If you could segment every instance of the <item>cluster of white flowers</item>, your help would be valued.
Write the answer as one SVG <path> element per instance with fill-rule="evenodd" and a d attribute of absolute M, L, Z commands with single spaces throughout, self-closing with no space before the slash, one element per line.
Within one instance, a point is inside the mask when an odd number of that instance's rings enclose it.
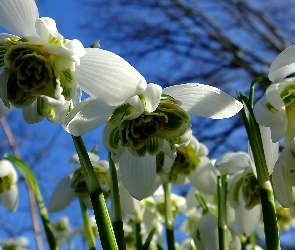
<path fill-rule="evenodd" d="M 253 162 L 251 148 L 248 153 L 238 152 L 225 154 L 214 163 L 208 157 L 208 149 L 193 136 L 191 121 L 191 114 L 214 119 L 222 119 L 232 117 L 242 109 L 242 104 L 234 98 L 214 87 L 197 83 L 187 83 L 164 88 L 154 83 L 147 83 L 145 79 L 138 71 L 122 58 L 114 53 L 97 48 L 85 48 L 80 41 L 66 39 L 58 32 L 55 21 L 48 17 L 39 17 L 38 9 L 34 0 L 0 0 L 0 26 L 14 34 L 0 33 L 0 119 L 14 108 L 22 108 L 24 120 L 29 123 L 40 122 L 44 117 L 55 123 L 62 123 L 65 130 L 75 137 L 84 135 L 101 126 L 105 126 L 102 135 L 104 145 L 118 167 L 120 196 L 124 219 L 126 243 L 129 249 L 134 249 L 132 225 L 139 221 L 141 225 L 141 232 L 145 238 L 155 228 L 155 241 L 160 245 L 164 220 L 165 205 L 163 194 L 159 188 L 161 184 L 173 183 L 179 185 L 190 183 L 192 187 L 186 199 L 176 195 L 171 196 L 171 204 L 174 218 L 181 212 L 187 218 L 181 227 L 194 241 L 184 241 L 180 247 L 194 244 L 200 249 L 218 249 L 218 219 L 216 213 L 217 177 L 226 175 L 229 179 L 228 184 L 227 206 L 230 249 L 237 249 L 241 247 L 241 238 L 250 236 L 261 223 L 261 202 L 256 170 Z M 270 67 L 269 78 L 272 82 L 261 99 L 255 104 L 254 113 L 259 124 L 269 173 L 272 177 L 274 189 L 278 201 L 277 210 L 283 219 L 278 221 L 282 230 L 288 228 L 291 222 L 289 214 L 284 208 L 293 206 L 295 193 L 295 77 L 287 77 L 295 71 L 295 46 L 284 50 L 274 61 Z M 89 193 L 77 153 L 69 160 L 76 168 L 58 183 L 49 202 L 49 212 L 56 212 L 66 208 L 77 196 L 88 208 L 92 208 Z M 18 201 L 17 174 L 10 162 L 3 160 L 0 164 L 0 197 L 2 205 L 13 212 L 16 208 Z M 90 159 L 106 199 L 110 196 L 109 163 L 100 159 L 96 154 L 89 153 Z M 65 226 L 65 234 L 61 234 L 61 240 L 73 235 L 66 219 L 62 224 L 53 224 Z M 278 158 L 278 143 L 284 136 L 283 150 Z M 206 197 L 206 206 L 196 199 L 195 194 L 200 197 Z M 86 99 L 81 101 L 82 91 L 90 96 Z"/>

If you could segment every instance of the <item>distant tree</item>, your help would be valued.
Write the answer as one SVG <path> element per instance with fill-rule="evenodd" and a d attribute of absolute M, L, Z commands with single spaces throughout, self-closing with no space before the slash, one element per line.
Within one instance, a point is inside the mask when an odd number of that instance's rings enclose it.
<path fill-rule="evenodd" d="M 294 42 L 295 4 L 292 0 L 280 1 L 273 0 L 267 1 L 222 0 L 213 1 L 199 0 L 145 0 L 141 1 L 131 0 L 102 0 L 98 1 L 84 0 L 80 2 L 87 13 L 85 21 L 81 26 L 94 39 L 100 39 L 101 48 L 111 50 L 121 55 L 141 72 L 149 82 L 157 83 L 164 87 L 170 85 L 191 82 L 198 82 L 218 87 L 233 96 L 239 91 L 247 92 L 252 81 L 255 77 L 267 74 L 269 65 L 277 54 Z M 242 116 L 238 115 L 227 121 L 214 121 L 196 118 L 193 121 L 195 135 L 211 149 L 211 155 L 218 155 L 230 150 L 246 150 L 246 138 L 242 128 Z M 261 91 L 257 91 L 257 95 L 261 95 Z M 245 143 L 240 143 L 243 138 Z"/>

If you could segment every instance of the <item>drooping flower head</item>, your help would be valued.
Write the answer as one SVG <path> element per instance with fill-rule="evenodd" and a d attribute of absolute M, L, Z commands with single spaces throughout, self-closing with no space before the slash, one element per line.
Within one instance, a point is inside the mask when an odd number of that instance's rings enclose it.
<path fill-rule="evenodd" d="M 157 173 L 160 174 L 161 178 L 163 182 L 172 182 L 177 185 L 181 185 L 185 183 L 186 179 L 192 172 L 196 170 L 198 166 L 201 162 L 203 157 L 208 155 L 208 151 L 207 147 L 203 144 L 199 142 L 195 136 L 191 136 L 189 144 L 181 146 L 176 147 L 176 156 L 175 160 L 171 163 L 170 158 L 166 156 L 164 152 L 160 152 L 157 156 Z"/>
<path fill-rule="evenodd" d="M 230 117 L 237 113 L 242 108 L 242 104 L 233 98 L 216 88 L 200 84 L 186 84 L 173 86 L 163 89 L 158 84 L 149 84 L 143 92 L 129 99 L 124 103 L 114 108 L 109 106 L 94 98 L 90 98 L 79 104 L 69 113 L 63 125 L 65 129 L 75 136 L 81 135 L 106 123 L 103 133 L 103 141 L 106 148 L 113 153 L 114 160 L 119 162 L 119 174 L 124 185 L 131 194 L 133 196 L 138 199 L 142 199 L 149 196 L 154 187 L 156 179 L 156 155 L 162 151 L 174 161 L 176 155 L 174 150 L 178 147 L 188 145 L 192 136 L 190 120 L 190 113 L 215 119 L 220 119 Z"/>
<path fill-rule="evenodd" d="M 253 163 L 251 158 L 249 154 L 242 152 L 231 152 L 225 154 L 221 157 L 215 162 L 215 166 L 218 174 L 221 175 L 226 175 L 230 174 L 228 192 L 229 204 L 233 210 L 234 216 L 234 220 L 230 223 L 238 227 L 238 231 L 248 237 L 253 231 L 258 224 L 261 213 L 261 204 L 260 191 L 257 179 L 253 171 Z"/>
<path fill-rule="evenodd" d="M 16 171 L 11 163 L 7 160 L 1 160 L 0 163 L 0 200 L 3 206 L 10 211 L 15 211 L 17 207 L 18 204 L 19 196 L 17 184 L 18 178 Z"/>
<path fill-rule="evenodd" d="M 142 76 L 131 66 L 121 58 L 113 53 L 96 48 L 85 49 L 81 42 L 77 39 L 69 40 L 59 34 L 54 20 L 48 17 L 39 18 L 38 10 L 34 0 L 1 0 L 0 5 L 0 26 L 15 34 L 0 34 L 0 65 L 2 69 L 0 79 L 0 96 L 3 102 L 1 109 L 1 117 L 5 115 L 12 106 L 23 108 L 24 119 L 29 123 L 39 122 L 44 117 L 53 122 L 62 122 L 72 104 L 72 99 L 77 95 L 77 86 L 91 95 L 93 94 L 105 102 L 122 103 L 128 98 L 142 91 L 146 87 L 146 83 Z M 123 88 L 120 95 L 113 90 Z"/>
<path fill-rule="evenodd" d="M 92 208 L 89 192 L 87 187 L 82 169 L 79 164 L 78 154 L 75 154 L 71 157 L 69 162 L 77 165 L 76 169 L 68 176 L 64 177 L 56 186 L 50 199 L 49 208 L 49 212 L 56 212 L 62 210 L 66 207 L 73 201 L 76 196 L 81 199 L 88 208 Z M 104 196 L 107 199 L 110 195 L 110 184 L 108 162 L 100 159 L 96 154 L 89 152 L 88 154 L 93 165 L 94 170 L 101 185 Z"/>
<path fill-rule="evenodd" d="M 295 107 L 294 97 L 295 89 L 295 77 L 287 77 L 295 72 L 295 62 L 294 58 L 295 52 L 295 46 L 291 46 L 279 54 L 272 63 L 270 67 L 268 76 L 272 83 L 267 89 L 262 98 L 255 104 L 254 113 L 256 119 L 259 124 L 266 127 L 270 127 L 273 142 L 277 142 L 285 136 L 285 142 L 292 141 L 295 136 L 295 117 L 294 113 Z"/>

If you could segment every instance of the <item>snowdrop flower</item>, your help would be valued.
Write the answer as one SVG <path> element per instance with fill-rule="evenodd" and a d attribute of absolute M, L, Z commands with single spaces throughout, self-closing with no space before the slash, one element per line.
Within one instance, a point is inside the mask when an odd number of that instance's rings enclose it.
<path fill-rule="evenodd" d="M 109 106 L 97 99 L 90 98 L 79 104 L 71 111 L 65 120 L 63 125 L 66 130 L 75 136 L 79 136 L 88 132 L 106 123 L 103 134 L 103 139 L 105 147 L 116 156 L 114 160 L 119 163 L 119 174 L 124 185 L 134 198 L 139 200 L 149 196 L 154 185 L 156 174 L 156 155 L 161 151 L 168 155 L 171 159 L 175 160 L 175 148 L 182 145 L 187 145 L 190 140 L 191 131 L 190 117 L 189 113 L 211 118 L 216 119 L 228 118 L 236 114 L 242 108 L 242 104 L 219 89 L 210 86 L 194 83 L 168 87 L 163 89 L 158 84 L 148 84 L 146 90 L 140 94 L 129 99 L 125 103 L 114 108 Z"/>
<path fill-rule="evenodd" d="M 273 172 L 273 184 L 274 192 L 278 201 L 282 207 L 289 208 L 294 204 L 295 192 L 295 142 L 294 140 L 286 144 L 277 161 L 275 164 Z"/>
<path fill-rule="evenodd" d="M 4 249 L 3 250 L 7 249 L 24 250 L 29 249 L 29 241 L 27 237 L 21 236 L 22 237 L 13 238 L 9 238 L 11 239 L 4 241 L 6 240 L 0 240 L 0 249 Z"/>
<path fill-rule="evenodd" d="M 0 96 L 2 100 L 0 104 L 0 117 L 6 115 L 12 107 L 18 107 L 23 109 L 23 116 L 26 122 L 33 123 L 41 121 L 44 117 L 53 122 L 61 122 L 64 118 L 73 104 L 72 98 L 78 98 L 77 87 L 105 102 L 115 105 L 121 104 L 128 98 L 143 91 L 146 86 L 146 81 L 136 70 L 120 57 L 110 52 L 96 48 L 84 48 L 81 42 L 75 39 L 71 40 L 65 38 L 58 32 L 55 21 L 48 17 L 39 17 L 38 9 L 34 0 L 0 0 L 0 26 L 15 35 L 4 33 L 0 34 Z"/>
<path fill-rule="evenodd" d="M 208 150 L 206 146 L 198 141 L 196 137 L 192 136 L 190 141 L 188 145 L 176 147 L 176 156 L 175 160 L 171 163 L 166 164 L 166 160 L 170 161 L 172 160 L 163 153 L 165 152 L 160 152 L 157 156 L 157 173 L 161 176 L 161 180 L 165 183 L 172 182 L 177 185 L 182 185 L 187 182 L 188 182 L 187 178 L 192 172 L 196 170 L 201 161 L 201 157 L 208 155 Z"/>
<path fill-rule="evenodd" d="M 70 163 L 74 163 L 78 165 L 78 166 L 70 175 L 63 178 L 56 186 L 50 199 L 49 206 L 49 212 L 57 212 L 65 208 L 77 197 L 83 201 L 88 208 L 93 208 L 90 199 L 89 192 L 87 188 L 83 173 L 79 163 L 78 155 L 74 154 L 70 159 Z M 92 153 L 88 152 L 91 161 L 93 165 L 94 169 L 102 188 L 105 198 L 108 198 L 110 194 L 110 184 L 108 163 L 107 161 L 99 160 L 98 156 Z"/>
<path fill-rule="evenodd" d="M 214 167 L 214 161 L 210 160 L 208 157 L 204 156 L 200 158 L 200 162 L 196 170 L 191 172 L 189 176 L 187 177 L 190 183 L 199 191 L 207 195 L 217 195 L 217 176 L 216 171 Z"/>
<path fill-rule="evenodd" d="M 295 117 L 294 113 L 295 107 L 294 99 L 295 85 L 295 77 L 285 78 L 294 72 L 295 72 L 295 62 L 294 58 L 295 52 L 295 46 L 291 46 L 278 55 L 271 65 L 268 76 L 272 83 L 267 89 L 263 96 L 256 104 L 254 108 L 254 114 L 256 119 L 259 124 L 266 127 L 270 127 L 272 135 L 272 139 L 275 143 L 285 136 L 286 143 L 295 137 Z"/>
<path fill-rule="evenodd" d="M 234 220 L 230 220 L 238 226 L 238 231 L 247 237 L 251 234 L 260 221 L 261 211 L 260 191 L 257 179 L 253 171 L 253 165 L 252 160 L 249 155 L 243 152 L 232 152 L 224 155 L 215 162 L 215 166 L 219 174 L 222 175 L 230 174 L 229 187 L 229 199 L 231 207 L 234 209 Z M 229 226 L 234 227 L 234 224 Z"/>
<path fill-rule="evenodd" d="M 15 211 L 17 207 L 19 198 L 19 194 L 17 185 L 18 177 L 16 171 L 11 163 L 7 160 L 1 160 L 0 163 L 0 200 L 3 206 L 10 211 Z"/>
<path fill-rule="evenodd" d="M 70 225 L 69 218 L 66 216 L 64 216 L 53 222 L 52 225 L 53 231 L 59 247 L 63 246 L 66 242 L 67 242 L 73 237 L 75 233 L 72 229 Z"/>

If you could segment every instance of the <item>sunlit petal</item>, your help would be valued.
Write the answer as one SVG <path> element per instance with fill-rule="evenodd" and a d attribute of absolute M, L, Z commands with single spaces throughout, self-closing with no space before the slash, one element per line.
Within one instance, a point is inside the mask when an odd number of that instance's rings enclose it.
<path fill-rule="evenodd" d="M 89 94 L 113 106 L 121 104 L 129 98 L 144 91 L 147 86 L 146 82 L 142 75 L 133 67 L 121 57 L 111 52 L 99 49 L 89 48 L 86 51 L 86 55 L 81 58 L 81 63 L 74 73 L 80 87 Z"/>
<path fill-rule="evenodd" d="M 260 126 L 261 137 L 262 139 L 265 156 L 265 158 L 268 169 L 269 174 L 273 174 L 272 173 L 275 163 L 277 160 L 279 156 L 279 144 L 278 142 L 274 143 L 272 142 L 271 137 L 271 132 L 270 128 L 266 127 Z"/>
<path fill-rule="evenodd" d="M 268 76 L 271 81 L 276 82 L 281 80 L 295 71 L 295 62 L 294 58 L 295 52 L 295 46 L 290 46 L 279 54 L 272 63 L 269 70 L 269 74 Z"/>
<path fill-rule="evenodd" d="M 205 157 L 201 157 L 201 161 L 196 170 L 192 171 L 188 178 L 192 185 L 198 190 L 205 193 L 206 194 L 212 195 L 216 195 L 217 193 L 217 176 L 214 169 L 213 165 L 209 159 L 209 158 Z"/>
<path fill-rule="evenodd" d="M 162 87 L 156 84 L 151 83 L 149 84 L 148 84 L 146 89 L 145 90 L 141 95 L 142 99 L 141 99 L 144 104 L 146 112 L 152 112 L 158 107 L 160 100 L 162 92 Z"/>
<path fill-rule="evenodd" d="M 19 36 L 23 36 L 36 35 L 35 26 L 35 20 L 39 17 L 38 10 L 36 4 L 34 0 L 0 0 L 0 25 L 8 31 Z"/>
<path fill-rule="evenodd" d="M 0 177 L 4 177 L 9 175 L 12 174 L 12 184 L 15 184 L 17 182 L 18 178 L 17 173 L 14 167 L 11 163 L 10 161 L 6 160 L 0 160 Z"/>
<path fill-rule="evenodd" d="M 247 168 L 250 167 L 250 158 L 248 154 L 244 152 L 231 152 L 223 155 L 223 156 L 216 160 L 215 164 L 216 170 L 219 174 L 220 175 L 224 175 L 231 174 L 233 173 Z"/>
<path fill-rule="evenodd" d="M 63 124 L 63 128 L 68 132 L 75 136 L 80 136 L 101 126 L 106 123 L 108 117 L 113 108 L 107 105 L 98 99 L 88 98 L 88 99 L 80 103 L 76 106 L 74 108 L 68 115 L 65 119 Z"/>
<path fill-rule="evenodd" d="M 190 113 L 193 114 L 214 119 L 221 119 L 230 117 L 234 115 L 239 112 L 242 108 L 242 104 L 234 98 L 223 92 L 219 89 L 211 86 L 195 83 L 190 83 L 188 84 L 176 85 L 163 89 L 163 93 L 173 96 L 177 100 L 181 101 L 182 103 L 181 107 Z"/>
<path fill-rule="evenodd" d="M 128 151 L 130 150 L 125 150 L 125 151 L 119 160 L 119 171 L 120 177 L 124 185 L 131 195 L 136 199 L 141 200 L 149 196 L 153 188 L 156 176 L 156 156 L 148 155 L 144 157 L 135 157 Z"/>

